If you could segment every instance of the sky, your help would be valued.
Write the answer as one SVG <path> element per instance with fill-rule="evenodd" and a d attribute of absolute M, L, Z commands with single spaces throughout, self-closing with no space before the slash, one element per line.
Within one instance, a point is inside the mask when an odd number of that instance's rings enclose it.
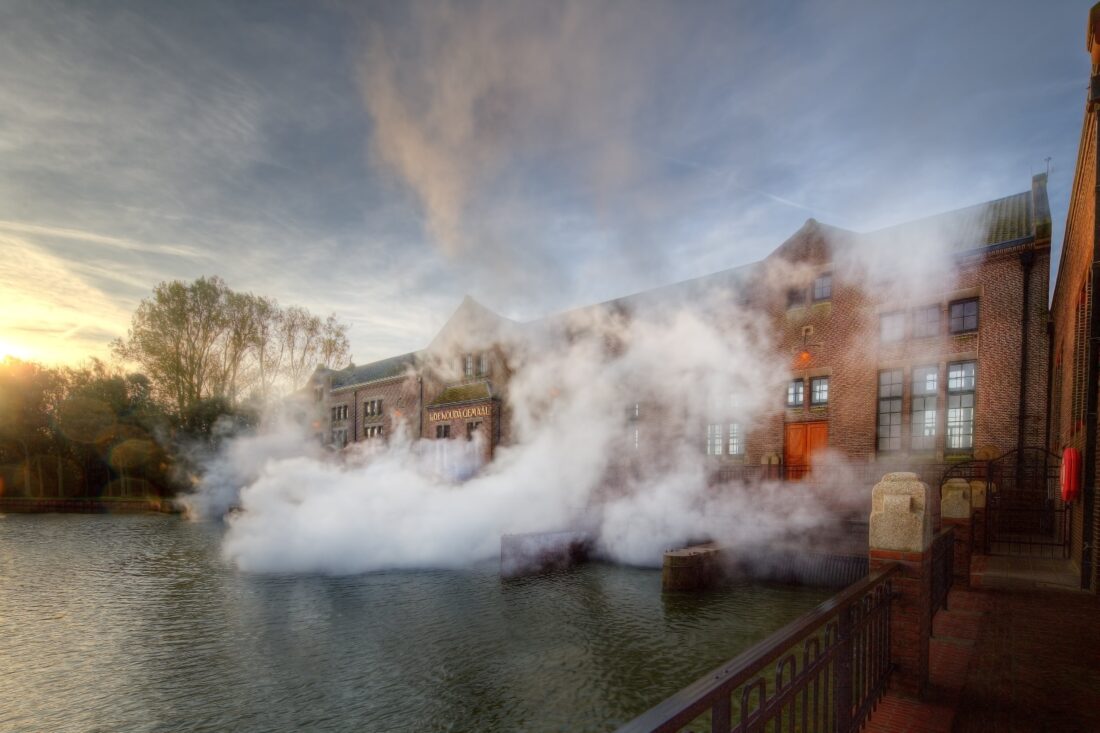
<path fill-rule="evenodd" d="M 863 232 L 1022 191 L 1049 165 L 1056 264 L 1066 215 L 1089 75 L 1084 31 L 1090 2 L 1015 0 L 958 3 L 882 0 L 618 2 L 197 2 L 0 0 L 0 354 L 60 364 L 107 356 L 109 340 L 125 335 L 132 311 L 158 282 L 219 274 L 230 285 L 347 322 L 354 361 L 359 364 L 424 347 L 466 294 L 506 317 L 525 320 L 759 260 L 811 218 Z"/>

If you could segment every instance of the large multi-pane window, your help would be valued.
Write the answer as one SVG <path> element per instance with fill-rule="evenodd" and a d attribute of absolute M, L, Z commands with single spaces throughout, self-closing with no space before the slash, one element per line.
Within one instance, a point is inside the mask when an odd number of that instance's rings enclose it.
<path fill-rule="evenodd" d="M 483 352 L 479 355 L 478 374 L 483 376 L 489 374 L 489 361 L 488 354 Z"/>
<path fill-rule="evenodd" d="M 804 403 L 804 380 L 798 379 L 796 380 L 791 380 L 788 384 L 787 398 L 786 403 L 788 407 L 801 407 Z"/>
<path fill-rule="evenodd" d="M 336 406 L 332 408 L 332 421 L 340 421 L 348 419 L 348 407 L 345 403 L 345 405 Z"/>
<path fill-rule="evenodd" d="M 912 376 L 911 429 L 911 448 L 916 451 L 935 449 L 937 425 L 938 378 L 939 374 L 938 365 L 915 367 Z"/>
<path fill-rule="evenodd" d="M 877 434 L 878 451 L 895 451 L 901 449 L 901 428 L 903 381 L 903 372 L 899 369 L 879 371 L 878 419 Z"/>
<path fill-rule="evenodd" d="M 342 428 L 341 429 L 332 429 L 332 443 L 339 447 L 344 447 L 347 443 L 347 430 Z"/>
<path fill-rule="evenodd" d="M 811 404 L 818 406 L 828 404 L 829 382 L 829 377 L 816 377 L 811 379 Z"/>
<path fill-rule="evenodd" d="M 946 447 L 948 451 L 967 451 L 973 449 L 974 439 L 974 420 L 976 377 L 976 361 L 967 361 L 948 364 L 947 383 L 947 402 Z"/>
<path fill-rule="evenodd" d="M 895 342 L 904 339 L 905 317 L 904 312 L 900 312 L 885 313 L 880 316 L 880 340 L 883 342 Z"/>
<path fill-rule="evenodd" d="M 450 424 L 446 425 L 436 425 L 436 439 L 450 439 Z"/>
<path fill-rule="evenodd" d="M 380 399 L 366 401 L 364 404 L 364 414 L 367 416 L 378 416 L 383 414 L 382 407 L 382 400 Z"/>
<path fill-rule="evenodd" d="M 813 283 L 812 294 L 814 302 L 829 300 L 832 294 L 832 275 L 828 272 L 817 277 Z"/>
<path fill-rule="evenodd" d="M 722 423 L 712 423 L 707 425 L 706 451 L 707 455 L 723 455 Z"/>
<path fill-rule="evenodd" d="M 706 454 L 717 456 L 726 453 L 731 456 L 739 456 L 744 455 L 745 449 L 744 435 L 741 424 L 734 422 L 726 423 L 711 423 L 707 425 L 706 440 Z"/>
<path fill-rule="evenodd" d="M 734 456 L 743 455 L 745 450 L 743 432 L 739 423 L 728 423 L 728 451 L 729 455 Z"/>
<path fill-rule="evenodd" d="M 364 428 L 364 437 L 368 439 L 381 438 L 383 434 L 383 425 L 371 425 Z"/>
<path fill-rule="evenodd" d="M 951 302 L 949 309 L 949 326 L 951 333 L 963 333 L 977 330 L 979 321 L 978 298 L 974 298 Z"/>
<path fill-rule="evenodd" d="M 938 336 L 940 332 L 941 311 L 939 304 L 918 308 L 913 311 L 913 334 L 914 338 L 921 338 Z"/>
<path fill-rule="evenodd" d="M 463 373 L 465 377 L 470 377 L 474 376 L 474 354 L 465 354 L 463 358 Z"/>

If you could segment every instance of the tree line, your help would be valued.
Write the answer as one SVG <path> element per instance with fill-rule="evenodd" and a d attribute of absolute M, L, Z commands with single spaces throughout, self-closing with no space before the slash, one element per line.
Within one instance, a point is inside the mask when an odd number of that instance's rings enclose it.
<path fill-rule="evenodd" d="M 316 366 L 344 367 L 350 354 L 346 327 L 331 316 L 323 319 L 298 306 L 282 307 L 272 299 L 231 290 L 219 277 L 206 277 L 190 282 L 163 282 L 135 309 L 127 335 L 110 344 L 116 364 L 93 359 L 78 367 L 51 367 L 10 357 L 0 362 L 0 497 L 141 497 L 170 495 L 189 485 L 202 464 L 195 457 L 215 448 L 222 439 L 255 425 L 264 406 L 302 385 Z"/>

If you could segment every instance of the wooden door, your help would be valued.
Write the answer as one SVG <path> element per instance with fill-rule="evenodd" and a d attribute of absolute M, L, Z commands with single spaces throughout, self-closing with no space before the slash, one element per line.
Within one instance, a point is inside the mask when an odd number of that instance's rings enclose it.
<path fill-rule="evenodd" d="M 828 422 L 812 422 L 810 423 L 790 423 L 786 425 L 784 456 L 787 479 L 792 480 L 800 479 L 810 470 L 813 454 L 827 447 L 828 443 Z"/>

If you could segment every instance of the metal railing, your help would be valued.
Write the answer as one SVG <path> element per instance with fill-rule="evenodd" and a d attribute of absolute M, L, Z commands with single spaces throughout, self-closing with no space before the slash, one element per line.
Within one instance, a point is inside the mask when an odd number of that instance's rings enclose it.
<path fill-rule="evenodd" d="M 955 534 L 954 527 L 948 527 L 940 531 L 933 540 L 931 551 L 932 556 L 930 614 L 933 619 L 938 610 L 947 608 L 948 594 L 953 583 L 954 573 L 954 556 Z"/>
<path fill-rule="evenodd" d="M 896 472 L 915 472 L 920 479 L 931 487 L 939 487 L 942 477 L 951 464 L 939 463 L 897 463 L 877 462 L 847 464 L 840 468 L 827 465 L 817 468 L 806 465 L 789 464 L 739 464 L 725 465 L 714 468 L 710 474 L 712 484 L 738 482 L 754 484 L 769 481 L 795 481 L 834 480 L 838 477 L 872 486 L 880 481 L 885 474 Z"/>
<path fill-rule="evenodd" d="M 773 730 L 849 733 L 860 729 L 881 697 L 890 674 L 890 612 L 894 566 L 890 566 L 859 581 L 724 665 L 618 729 L 618 733 L 669 733 L 686 730 L 728 733 Z"/>

